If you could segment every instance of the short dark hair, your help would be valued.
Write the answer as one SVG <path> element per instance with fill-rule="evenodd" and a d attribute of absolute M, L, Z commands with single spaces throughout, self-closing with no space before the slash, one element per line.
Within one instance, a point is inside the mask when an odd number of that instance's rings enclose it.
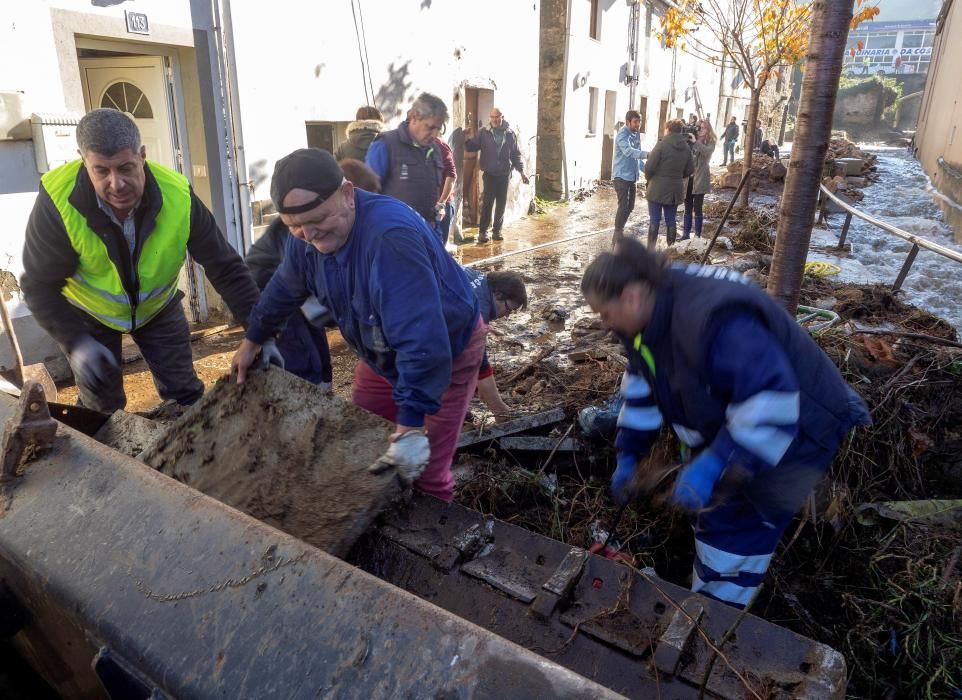
<path fill-rule="evenodd" d="M 627 285 L 636 282 L 643 282 L 655 287 L 659 286 L 665 277 L 668 264 L 667 258 L 663 255 L 649 250 L 635 239 L 625 238 L 618 242 L 613 252 L 603 252 L 592 261 L 586 269 L 581 282 L 581 290 L 584 295 L 592 294 L 605 301 L 619 297 Z"/>
<path fill-rule="evenodd" d="M 104 156 L 111 157 L 126 149 L 139 153 L 142 144 L 140 132 L 134 121 L 124 113 L 111 108 L 97 108 L 82 117 L 77 125 L 76 136 L 81 155 L 91 152 Z"/>
<path fill-rule="evenodd" d="M 514 271 L 494 271 L 485 275 L 491 292 L 503 300 L 515 302 L 519 309 L 526 309 L 528 304 L 527 291 L 522 276 Z"/>
<path fill-rule="evenodd" d="M 625 119 L 626 123 L 634 119 L 640 119 L 641 117 L 640 113 L 636 110 L 629 110 L 626 112 Z"/>
<path fill-rule="evenodd" d="M 356 187 L 370 192 L 377 193 L 381 193 L 381 184 L 380 177 L 368 166 L 363 162 L 359 160 L 348 158 L 338 161 L 338 165 L 343 169 L 344 177 Z"/>
<path fill-rule="evenodd" d="M 355 120 L 374 120 L 383 121 L 383 115 L 376 107 L 370 106 L 361 106 L 356 113 Z"/>

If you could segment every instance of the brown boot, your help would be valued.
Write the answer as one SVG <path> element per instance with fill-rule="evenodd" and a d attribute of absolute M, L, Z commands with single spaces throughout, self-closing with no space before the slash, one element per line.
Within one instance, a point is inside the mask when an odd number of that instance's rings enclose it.
<path fill-rule="evenodd" d="M 668 226 L 666 236 L 668 245 L 670 246 L 674 244 L 676 240 L 677 231 L 676 226 Z"/>
<path fill-rule="evenodd" d="M 649 223 L 648 232 L 648 249 L 653 251 L 657 248 L 657 243 L 658 229 L 653 224 Z"/>

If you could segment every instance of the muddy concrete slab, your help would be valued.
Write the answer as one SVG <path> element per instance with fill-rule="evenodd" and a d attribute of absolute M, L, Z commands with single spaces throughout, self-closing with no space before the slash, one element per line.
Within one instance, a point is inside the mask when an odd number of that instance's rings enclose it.
<path fill-rule="evenodd" d="M 145 463 L 204 493 L 336 556 L 343 556 L 378 513 L 400 496 L 400 485 L 393 470 L 374 476 L 366 470 L 384 450 L 394 425 L 284 371 L 275 369 L 253 373 L 241 387 L 225 376 L 206 395 L 154 441 L 140 457 Z"/>

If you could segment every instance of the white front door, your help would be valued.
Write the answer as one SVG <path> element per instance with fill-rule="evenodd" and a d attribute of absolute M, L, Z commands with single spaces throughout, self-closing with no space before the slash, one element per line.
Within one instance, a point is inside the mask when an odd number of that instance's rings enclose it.
<path fill-rule="evenodd" d="M 175 170 L 182 170 L 175 156 L 171 108 L 163 58 L 159 56 L 136 56 L 112 58 L 79 58 L 86 107 L 88 111 L 98 108 L 112 108 L 125 112 L 134 119 L 140 131 L 147 158 Z"/>

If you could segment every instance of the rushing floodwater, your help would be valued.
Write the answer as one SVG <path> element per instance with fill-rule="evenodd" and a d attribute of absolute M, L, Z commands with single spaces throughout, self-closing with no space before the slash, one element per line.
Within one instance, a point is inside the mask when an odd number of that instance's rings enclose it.
<path fill-rule="evenodd" d="M 865 189 L 865 198 L 858 206 L 861 210 L 908 232 L 961 252 L 962 246 L 955 242 L 952 228 L 946 222 L 941 209 L 937 204 L 931 185 L 920 164 L 904 149 L 869 148 L 878 158 L 879 182 Z M 833 261 L 843 267 L 840 277 L 843 281 L 893 283 L 912 246 L 907 242 L 858 219 L 854 219 L 847 238 L 852 244 L 852 254 L 837 258 L 821 247 L 819 252 L 813 251 L 809 258 Z M 923 248 L 919 253 L 902 288 L 907 301 L 946 319 L 958 329 L 962 329 L 962 265 Z M 812 246 L 830 246 L 835 242 L 844 219 L 843 214 L 833 214 L 829 230 L 816 228 L 813 232 Z"/>

